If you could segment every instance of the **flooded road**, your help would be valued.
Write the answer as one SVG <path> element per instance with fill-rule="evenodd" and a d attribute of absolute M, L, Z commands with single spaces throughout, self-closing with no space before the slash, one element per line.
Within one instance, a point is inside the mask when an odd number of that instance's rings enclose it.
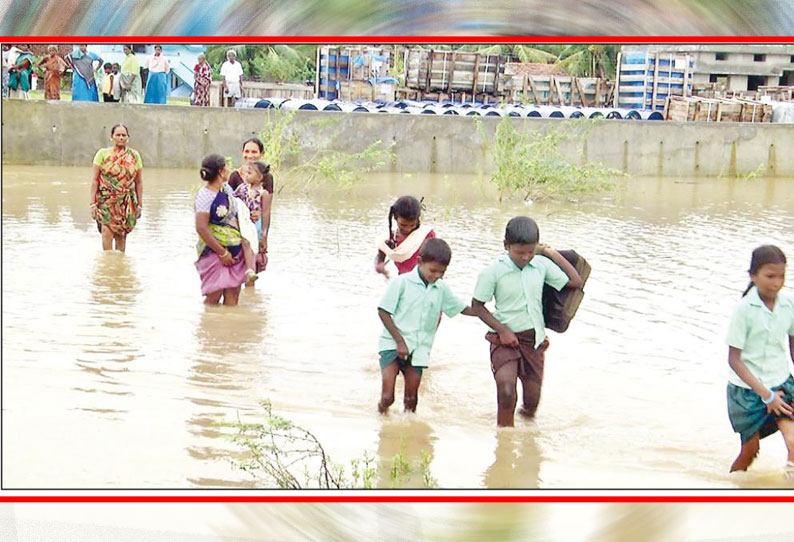
<path fill-rule="evenodd" d="M 410 462 L 426 454 L 439 487 L 650 488 L 793 487 L 781 475 L 786 451 L 779 433 L 763 441 L 760 457 L 748 473 L 729 476 L 727 470 L 739 446 L 726 415 L 727 350 L 723 340 L 730 312 L 746 285 L 750 253 L 758 244 L 775 243 L 794 260 L 794 179 L 622 179 L 616 193 L 572 203 L 497 202 L 493 193 L 474 177 L 372 175 L 352 190 L 317 189 L 309 195 L 286 189 L 275 199 L 268 268 L 254 288 L 243 290 L 239 308 L 203 307 L 195 267 L 192 198 L 200 183 L 196 171 L 147 169 L 144 178 L 144 215 L 128 241 L 127 255 L 104 253 L 88 208 L 90 168 L 3 167 L 3 475 L 5 488 L 107 488 L 253 487 L 251 477 L 230 464 L 240 453 L 218 421 L 256 420 L 261 398 L 270 400 L 276 413 L 313 432 L 338 464 L 370 453 L 389 460 L 401 450 Z M 500 253 L 505 222 L 516 214 L 529 214 L 539 222 L 542 240 L 558 248 L 575 248 L 593 267 L 580 312 L 565 335 L 551 333 L 543 395 L 535 420 L 517 419 L 515 429 L 495 429 L 495 393 L 483 323 L 463 315 L 441 321 L 415 417 L 400 413 L 402 386 L 388 419 L 378 416 L 375 406 L 381 394 L 376 342 L 381 326 L 375 310 L 386 284 L 372 269 L 375 237 L 386 232 L 388 206 L 402 193 L 426 197 L 424 221 L 452 246 L 453 258 L 445 279 L 461 298 L 470 299 L 477 273 Z M 422 486 L 416 472 L 401 484 Z"/>

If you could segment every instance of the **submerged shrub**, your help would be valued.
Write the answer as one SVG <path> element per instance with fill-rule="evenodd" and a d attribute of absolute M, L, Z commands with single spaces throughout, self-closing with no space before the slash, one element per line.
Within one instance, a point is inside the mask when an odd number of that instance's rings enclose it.
<path fill-rule="evenodd" d="M 581 157 L 581 152 L 573 158 L 560 150 L 561 144 L 568 141 L 579 142 L 583 141 L 595 121 L 586 119 L 565 121 L 553 126 L 545 133 L 539 131 L 519 132 L 510 118 L 503 118 L 497 125 L 493 138 L 487 136 L 478 118 L 478 129 L 483 139 L 486 152 L 491 152 L 495 168 L 490 180 L 497 187 L 499 202 L 506 195 L 517 193 L 525 199 L 543 199 L 555 196 L 598 192 L 612 189 L 614 177 L 623 176 L 622 172 L 605 167 L 601 163 L 580 165 L 574 164 L 573 159 Z"/>

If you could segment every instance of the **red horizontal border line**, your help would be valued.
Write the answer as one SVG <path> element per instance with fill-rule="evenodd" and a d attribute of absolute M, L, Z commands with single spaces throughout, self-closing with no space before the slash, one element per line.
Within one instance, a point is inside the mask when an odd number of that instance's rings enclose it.
<path fill-rule="evenodd" d="M 374 36 L 0 36 L 0 41 L 11 43 L 138 43 L 180 43 L 197 44 L 220 43 L 294 43 L 309 44 L 342 43 L 346 44 L 395 43 L 399 44 L 456 43 L 515 44 L 519 43 L 542 44 L 598 43 L 603 44 L 655 44 L 659 43 L 702 44 L 782 43 L 787 44 L 794 43 L 794 36 L 379 36 Z"/>
<path fill-rule="evenodd" d="M 620 496 L 492 496 L 488 497 L 464 496 L 313 496 L 263 496 L 251 497 L 239 496 L 32 496 L 0 497 L 0 503 L 85 503 L 120 502 L 143 503 L 253 503 L 284 503 L 301 502 L 324 503 L 334 502 L 351 503 L 382 502 L 431 503 L 506 502 L 515 503 L 616 503 L 629 502 L 674 503 L 777 503 L 794 502 L 794 496 Z"/>

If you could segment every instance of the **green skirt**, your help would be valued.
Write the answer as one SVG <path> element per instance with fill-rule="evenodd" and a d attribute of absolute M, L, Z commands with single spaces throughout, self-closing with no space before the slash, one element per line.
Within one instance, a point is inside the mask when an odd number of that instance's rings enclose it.
<path fill-rule="evenodd" d="M 778 429 L 776 419 L 780 417 L 767 411 L 767 407 L 759 396 L 753 390 L 737 386 L 733 384 L 728 384 L 727 391 L 728 415 L 734 431 L 740 434 L 742 443 L 746 442 L 756 434 L 760 432 L 760 439 L 775 433 Z M 784 390 L 784 400 L 790 404 L 794 404 L 794 378 L 790 377 L 780 385 L 771 388 L 771 391 Z M 785 419 L 794 419 L 786 417 Z"/>

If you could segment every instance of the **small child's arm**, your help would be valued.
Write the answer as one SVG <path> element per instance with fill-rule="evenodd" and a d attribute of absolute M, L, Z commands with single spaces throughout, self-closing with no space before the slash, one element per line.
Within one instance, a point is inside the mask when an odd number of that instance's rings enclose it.
<path fill-rule="evenodd" d="M 573 265 L 556 250 L 545 244 L 540 254 L 549 258 L 563 270 L 569 278 L 569 282 L 565 286 L 565 287 L 577 289 L 582 287 L 583 283 L 581 278 Z"/>
<path fill-rule="evenodd" d="M 472 298 L 471 310 L 486 324 L 497 332 L 503 345 L 507 346 L 516 347 L 519 343 L 518 339 L 513 331 L 509 329 L 506 325 L 498 321 L 489 310 L 485 307 L 485 303 L 474 298 Z"/>
<path fill-rule="evenodd" d="M 409 354 L 407 346 L 394 321 L 391 314 L 382 308 L 378 308 L 378 314 L 384 326 L 389 332 L 396 343 L 398 357 L 402 359 L 407 359 Z"/>
<path fill-rule="evenodd" d="M 741 359 L 741 354 L 742 350 L 733 346 L 729 346 L 729 352 L 728 361 L 731 368 L 745 383 L 749 385 L 754 392 L 759 395 L 766 405 L 769 412 L 781 416 L 790 416 L 794 415 L 794 409 L 783 400 L 784 391 L 780 390 L 773 392 L 764 385 L 752 372 Z M 768 401 L 771 396 L 772 400 Z"/>
<path fill-rule="evenodd" d="M 385 253 L 378 249 L 374 262 L 375 270 L 378 273 L 382 274 L 388 278 L 389 276 L 388 270 L 386 269 L 385 262 L 386 257 Z"/>
<path fill-rule="evenodd" d="M 479 313 L 476 311 L 470 306 L 466 306 L 466 307 L 462 312 L 461 310 L 461 314 L 469 316 L 479 317 Z"/>

